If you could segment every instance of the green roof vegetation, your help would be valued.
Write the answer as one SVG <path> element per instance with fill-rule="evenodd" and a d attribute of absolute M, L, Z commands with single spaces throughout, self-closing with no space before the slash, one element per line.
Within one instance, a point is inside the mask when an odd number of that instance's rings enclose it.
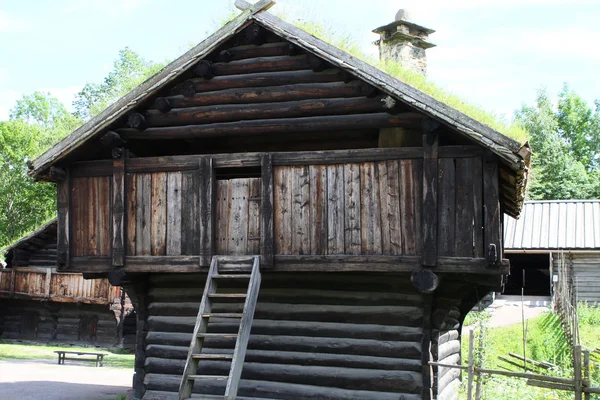
<path fill-rule="evenodd" d="M 528 134 L 522 127 L 515 123 L 508 124 L 500 117 L 468 102 L 442 88 L 429 80 L 423 75 L 394 61 L 380 61 L 364 53 L 354 39 L 348 35 L 337 35 L 331 28 L 324 24 L 312 21 L 297 20 L 291 22 L 308 33 L 343 50 L 353 56 L 372 65 L 386 73 L 443 103 L 453 108 L 503 134 L 521 143 L 528 141 Z M 290 20 L 284 15 L 279 15 L 280 18 Z"/>

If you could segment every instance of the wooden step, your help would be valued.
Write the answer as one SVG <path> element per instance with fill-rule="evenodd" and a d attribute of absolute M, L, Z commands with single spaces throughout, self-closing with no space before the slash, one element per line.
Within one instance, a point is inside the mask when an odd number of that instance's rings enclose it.
<path fill-rule="evenodd" d="M 212 318 L 210 317 L 219 318 L 242 318 L 243 314 L 241 313 L 203 313 L 202 316 L 204 318 Z"/>
<path fill-rule="evenodd" d="M 215 293 L 207 295 L 209 298 L 218 299 L 222 299 L 237 298 L 244 299 L 247 297 L 245 293 Z"/>
<path fill-rule="evenodd" d="M 234 356 L 230 354 L 193 354 L 192 357 L 193 359 L 206 360 L 231 360 Z"/>
<path fill-rule="evenodd" d="M 198 337 L 213 338 L 237 338 L 238 334 L 236 333 L 200 333 L 199 332 Z"/>
<path fill-rule="evenodd" d="M 219 375 L 188 375 L 188 379 L 191 380 L 227 380 L 229 376 Z"/>
<path fill-rule="evenodd" d="M 213 275 L 212 278 L 215 279 L 230 279 L 234 280 L 235 279 L 239 280 L 243 279 L 246 280 L 250 279 L 251 275 L 249 274 L 219 274 L 217 275 Z"/>

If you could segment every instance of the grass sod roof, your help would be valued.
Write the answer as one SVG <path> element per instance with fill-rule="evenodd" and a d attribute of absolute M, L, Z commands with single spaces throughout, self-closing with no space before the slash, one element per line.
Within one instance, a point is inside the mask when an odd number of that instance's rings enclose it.
<path fill-rule="evenodd" d="M 140 104 L 190 68 L 198 61 L 215 50 L 227 40 L 253 22 L 255 22 L 294 44 L 334 65 L 351 73 L 382 91 L 411 106 L 426 115 L 441 122 L 468 137 L 499 156 L 514 177 L 510 183 L 512 193 L 505 195 L 509 203 L 508 212 L 512 215 L 518 215 L 522 203 L 525 186 L 527 168 L 529 163 L 527 151 L 522 151 L 520 143 L 506 136 L 444 103 L 437 100 L 418 89 L 389 75 L 377 68 L 339 49 L 272 15 L 265 10 L 275 3 L 271 0 L 262 0 L 253 5 L 239 0 L 235 5 L 248 8 L 212 35 L 171 63 L 154 76 L 114 103 L 32 162 L 30 174 L 37 179 L 48 179 L 47 175 L 49 168 L 93 137 L 107 129 L 116 120 L 134 109 Z"/>

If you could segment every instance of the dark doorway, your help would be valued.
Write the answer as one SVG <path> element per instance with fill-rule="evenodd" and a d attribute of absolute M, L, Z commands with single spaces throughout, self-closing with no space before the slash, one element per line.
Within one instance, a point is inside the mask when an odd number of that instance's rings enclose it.
<path fill-rule="evenodd" d="M 531 296 L 550 296 L 551 279 L 549 270 L 550 258 L 549 254 L 504 254 L 510 261 L 510 275 L 505 286 L 504 294 L 509 295 L 521 295 L 521 288 L 524 287 L 524 294 Z"/>

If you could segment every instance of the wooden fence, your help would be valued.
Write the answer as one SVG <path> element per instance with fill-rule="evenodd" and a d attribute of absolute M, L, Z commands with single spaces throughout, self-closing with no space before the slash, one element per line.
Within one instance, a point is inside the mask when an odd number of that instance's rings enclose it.
<path fill-rule="evenodd" d="M 482 375 L 494 375 L 525 379 L 528 385 L 557 390 L 563 390 L 575 393 L 575 400 L 590 400 L 590 394 L 600 394 L 600 387 L 591 387 L 591 364 L 590 359 L 594 360 L 596 350 L 592 352 L 582 349 L 581 345 L 576 345 L 573 350 L 573 360 L 574 372 L 572 378 L 558 377 L 526 372 L 518 372 L 483 368 L 475 361 L 474 342 L 474 329 L 469 330 L 469 344 L 468 365 L 462 365 L 449 364 L 434 362 L 429 362 L 429 365 L 436 367 L 459 369 L 467 372 L 467 399 L 471 400 L 475 399 L 480 400 L 482 392 L 481 381 Z M 474 383 L 477 382 L 474 393 Z"/>

